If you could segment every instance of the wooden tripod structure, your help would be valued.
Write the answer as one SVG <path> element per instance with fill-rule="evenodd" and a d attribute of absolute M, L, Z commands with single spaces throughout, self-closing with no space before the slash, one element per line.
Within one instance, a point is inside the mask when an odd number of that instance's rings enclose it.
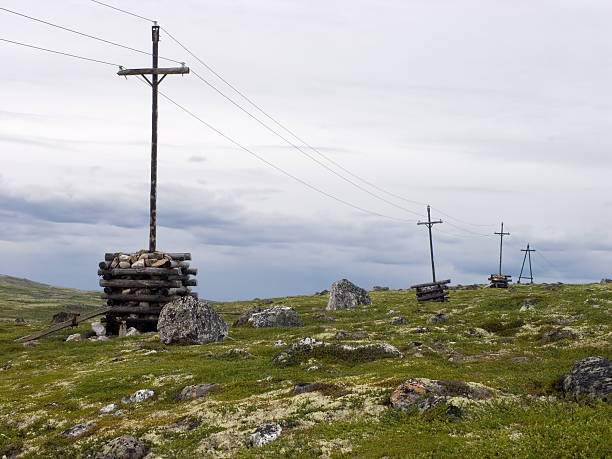
<path fill-rule="evenodd" d="M 530 244 L 528 243 L 526 249 L 520 249 L 525 253 L 521 269 L 517 283 L 520 284 L 522 279 L 529 279 L 531 284 L 533 284 L 533 276 L 531 260 L 531 253 L 537 251 L 534 249 L 530 249 Z M 529 273 L 530 273 L 529 277 L 522 275 L 525 265 L 526 259 L 528 259 Z"/>

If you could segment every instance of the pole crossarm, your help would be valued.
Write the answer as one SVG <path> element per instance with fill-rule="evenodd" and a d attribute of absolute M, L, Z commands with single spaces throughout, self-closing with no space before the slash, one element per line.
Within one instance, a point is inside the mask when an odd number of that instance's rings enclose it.
<path fill-rule="evenodd" d="M 184 67 L 164 68 L 151 68 L 129 69 L 123 69 L 117 72 L 117 75 L 121 76 L 140 75 L 153 75 L 182 74 L 186 74 L 190 73 L 189 67 L 182 66 Z"/>

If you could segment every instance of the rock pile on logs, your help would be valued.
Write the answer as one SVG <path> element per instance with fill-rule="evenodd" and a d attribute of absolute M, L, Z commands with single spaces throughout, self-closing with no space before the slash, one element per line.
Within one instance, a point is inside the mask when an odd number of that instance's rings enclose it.
<path fill-rule="evenodd" d="M 133 327 L 142 332 L 156 331 L 160 311 L 164 305 L 180 297 L 189 296 L 197 298 L 197 293 L 193 293 L 190 287 L 197 285 L 197 280 L 189 277 L 197 275 L 197 270 L 190 267 L 188 261 L 192 259 L 190 253 L 178 253 L 150 252 L 143 250 L 135 253 L 106 253 L 104 261 L 99 264 L 98 274 L 102 276 L 99 285 L 105 289 L 101 296 L 112 308 L 106 315 L 107 334 L 120 334 L 121 329 Z"/>

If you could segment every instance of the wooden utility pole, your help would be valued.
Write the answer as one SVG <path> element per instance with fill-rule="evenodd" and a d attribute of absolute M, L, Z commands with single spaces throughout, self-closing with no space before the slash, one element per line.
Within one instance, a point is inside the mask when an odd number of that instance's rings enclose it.
<path fill-rule="evenodd" d="M 156 200 L 157 178 L 157 148 L 158 114 L 158 86 L 168 74 L 185 74 L 189 73 L 189 68 L 184 66 L 175 68 L 159 68 L 158 65 L 159 56 L 158 49 L 160 29 L 156 22 L 152 27 L 152 40 L 153 44 L 152 53 L 152 68 L 130 69 L 121 69 L 117 74 L 121 76 L 137 75 L 142 77 L 152 88 L 152 129 L 151 152 L 151 175 L 150 198 L 150 221 L 149 252 L 156 252 Z M 151 75 L 150 81 L 145 75 Z M 159 80 L 159 74 L 163 76 Z"/>
<path fill-rule="evenodd" d="M 436 278 L 434 260 L 433 246 L 432 237 L 432 225 L 439 224 L 443 223 L 442 220 L 432 221 L 430 213 L 430 207 L 428 204 L 427 208 L 428 222 L 418 222 L 417 225 L 427 225 L 429 232 L 429 237 L 430 253 L 431 263 L 433 282 L 436 282 Z"/>
<path fill-rule="evenodd" d="M 506 233 L 502 230 L 504 225 L 502 221 L 501 226 L 501 231 L 499 232 L 494 232 L 495 235 L 500 235 L 500 244 L 499 265 L 499 273 L 498 273 L 501 277 L 502 273 L 502 256 L 503 242 L 503 238 L 506 234 L 508 236 L 511 234 L 507 232 Z"/>
<path fill-rule="evenodd" d="M 530 244 L 528 243 L 526 249 L 521 249 L 521 251 L 525 252 L 525 253 L 521 269 L 517 283 L 521 283 L 521 278 L 528 279 L 529 279 L 531 284 L 533 284 L 533 277 L 531 261 L 531 253 L 537 251 L 534 249 L 530 249 Z M 530 275 L 529 277 L 525 276 L 522 276 L 523 271 L 525 266 L 525 263 L 528 258 L 529 269 Z"/>

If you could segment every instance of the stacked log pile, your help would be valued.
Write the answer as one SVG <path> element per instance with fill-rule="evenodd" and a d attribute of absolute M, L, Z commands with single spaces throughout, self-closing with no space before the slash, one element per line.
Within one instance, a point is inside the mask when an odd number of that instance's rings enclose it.
<path fill-rule="evenodd" d="M 448 288 L 447 284 L 450 283 L 450 279 L 448 280 L 440 281 L 415 285 L 411 287 L 416 289 L 417 302 L 448 302 Z"/>
<path fill-rule="evenodd" d="M 102 276 L 99 285 L 105 289 L 101 296 L 111 308 L 106 315 L 106 324 L 107 334 L 120 334 L 125 328 L 134 327 L 142 332 L 156 331 L 159 314 L 164 305 L 179 297 L 190 296 L 197 298 L 197 293 L 191 292 L 191 287 L 197 285 L 197 280 L 189 277 L 197 275 L 197 270 L 190 267 L 188 261 L 192 259 L 190 253 L 178 253 L 150 252 L 142 250 L 136 253 L 106 253 L 104 261 L 99 264 L 98 274 Z"/>
<path fill-rule="evenodd" d="M 512 281 L 509 279 L 513 276 L 502 275 L 498 274 L 491 274 L 489 278 L 487 279 L 490 281 L 489 288 L 508 288 L 508 284 Z"/>

